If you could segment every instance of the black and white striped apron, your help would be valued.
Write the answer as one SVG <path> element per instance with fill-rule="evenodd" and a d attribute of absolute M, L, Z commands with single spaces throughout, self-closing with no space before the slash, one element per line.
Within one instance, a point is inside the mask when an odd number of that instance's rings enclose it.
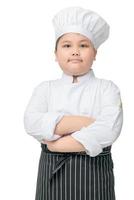
<path fill-rule="evenodd" d="M 36 187 L 36 191 L 35 200 L 115 200 L 114 182 L 113 163 L 111 155 L 111 146 L 104 148 L 102 153 L 101 153 L 95 157 L 91 157 L 84 152 L 55 152 L 49 151 L 46 144 L 41 144 L 41 153 L 39 163 L 37 180 Z"/>

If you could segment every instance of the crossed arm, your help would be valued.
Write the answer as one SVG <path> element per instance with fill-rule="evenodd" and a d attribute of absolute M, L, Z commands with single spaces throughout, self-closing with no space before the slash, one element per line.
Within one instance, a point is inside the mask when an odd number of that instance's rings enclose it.
<path fill-rule="evenodd" d="M 52 141 L 48 141 L 44 140 L 41 142 L 47 144 L 47 146 L 50 151 L 65 152 L 76 152 L 85 151 L 85 150 L 84 146 L 73 138 L 70 134 L 81 129 L 81 128 L 85 126 L 86 127 L 93 123 L 95 120 L 94 118 L 83 116 L 69 115 L 71 116 L 64 116 L 57 125 L 55 129 L 54 135 L 55 134 L 62 136 L 62 137 L 57 140 Z"/>

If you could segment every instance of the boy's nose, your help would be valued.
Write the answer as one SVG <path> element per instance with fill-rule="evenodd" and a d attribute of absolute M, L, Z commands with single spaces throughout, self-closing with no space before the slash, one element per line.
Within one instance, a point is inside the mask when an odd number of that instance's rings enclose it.
<path fill-rule="evenodd" d="M 72 56 L 79 56 L 80 54 L 79 50 L 78 49 L 74 49 L 72 52 Z"/>
<path fill-rule="evenodd" d="M 79 53 L 72 53 L 73 56 L 79 56 Z"/>

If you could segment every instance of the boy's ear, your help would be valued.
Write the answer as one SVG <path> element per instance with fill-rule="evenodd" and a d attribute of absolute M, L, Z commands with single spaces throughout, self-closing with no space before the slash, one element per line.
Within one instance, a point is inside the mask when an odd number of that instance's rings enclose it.
<path fill-rule="evenodd" d="M 55 59 L 56 62 L 57 60 L 57 58 L 56 51 L 54 51 Z"/>
<path fill-rule="evenodd" d="M 96 60 L 97 50 L 95 48 L 94 52 L 95 50 L 94 59 L 95 60 Z"/>

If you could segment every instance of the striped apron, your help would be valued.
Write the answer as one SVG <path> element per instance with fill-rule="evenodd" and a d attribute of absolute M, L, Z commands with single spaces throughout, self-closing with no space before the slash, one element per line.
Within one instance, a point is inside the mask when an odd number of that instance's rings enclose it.
<path fill-rule="evenodd" d="M 111 146 L 104 148 L 102 153 L 101 153 L 95 157 L 91 157 L 84 152 L 53 152 L 48 149 L 46 144 L 41 144 L 41 153 L 39 162 L 37 179 L 35 200 L 115 200 L 114 182 L 113 163 L 111 155 Z"/>

